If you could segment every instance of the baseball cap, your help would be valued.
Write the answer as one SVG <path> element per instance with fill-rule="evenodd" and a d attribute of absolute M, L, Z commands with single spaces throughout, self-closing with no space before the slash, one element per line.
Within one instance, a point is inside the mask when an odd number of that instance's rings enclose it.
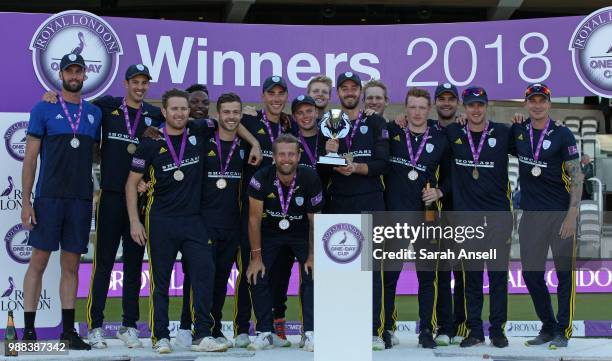
<path fill-rule="evenodd" d="M 63 56 L 60 62 L 60 68 L 62 71 L 72 65 L 78 65 L 85 69 L 86 66 L 83 57 L 79 54 L 70 53 Z"/>
<path fill-rule="evenodd" d="M 455 98 L 459 99 L 458 90 L 455 85 L 448 83 L 442 83 L 444 84 L 440 84 L 436 87 L 434 97 L 437 98 L 442 94 L 446 92 L 451 93 Z"/>
<path fill-rule="evenodd" d="M 284 90 L 287 90 L 287 85 L 283 78 L 279 76 L 274 75 L 267 78 L 265 80 L 263 84 L 263 92 L 270 91 L 273 87 L 277 86 L 281 86 Z"/>
<path fill-rule="evenodd" d="M 307 95 L 300 95 L 292 101 L 291 108 L 293 114 L 299 106 L 303 104 L 309 104 L 315 106 L 316 106 L 315 100 L 311 97 Z"/>
<path fill-rule="evenodd" d="M 551 94 L 550 88 L 546 85 L 542 83 L 533 83 L 535 84 L 530 84 L 527 88 L 525 92 L 525 99 L 528 99 L 535 95 L 541 95 L 550 100 Z"/>
<path fill-rule="evenodd" d="M 356 74 L 350 71 L 348 71 L 339 75 L 337 79 L 336 86 L 340 88 L 341 84 L 348 80 L 350 80 L 354 81 L 357 85 L 361 87 L 361 81 L 360 77 Z"/>
<path fill-rule="evenodd" d="M 152 79 L 151 74 L 150 76 L 149 70 L 145 65 L 141 64 L 133 64 L 128 67 L 125 74 L 125 80 L 128 80 L 138 75 L 145 75 L 150 80 Z"/>
<path fill-rule="evenodd" d="M 469 87 L 464 90 L 462 94 L 462 100 L 464 105 L 470 104 L 475 102 L 479 102 L 483 104 L 488 104 L 488 97 L 486 92 L 484 88 L 477 86 L 472 86 L 474 87 Z"/>

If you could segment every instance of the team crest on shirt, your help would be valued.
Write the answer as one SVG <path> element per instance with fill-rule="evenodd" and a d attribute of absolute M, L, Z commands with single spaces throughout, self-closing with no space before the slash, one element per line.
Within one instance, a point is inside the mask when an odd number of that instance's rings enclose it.
<path fill-rule="evenodd" d="M 435 147 L 434 148 L 434 144 L 430 143 L 427 143 L 426 145 L 426 149 L 427 153 L 432 153 L 432 151 L 433 151 Z"/>
<path fill-rule="evenodd" d="M 188 138 L 190 143 L 194 146 L 197 145 L 197 141 L 196 137 L 192 135 L 193 136 L 191 136 Z"/>
<path fill-rule="evenodd" d="M 119 115 L 119 113 L 118 109 L 116 109 L 110 113 L 112 114 L 110 115 L 117 116 Z"/>
<path fill-rule="evenodd" d="M 295 198 L 295 202 L 297 206 L 302 206 L 304 202 L 304 198 L 300 196 Z"/>
<path fill-rule="evenodd" d="M 360 127 L 360 132 L 365 135 L 368 131 L 368 127 L 367 125 L 363 125 L 361 126 Z"/>
<path fill-rule="evenodd" d="M 145 123 L 147 126 L 151 126 L 152 122 L 152 119 L 149 117 L 145 117 L 144 119 Z"/>
<path fill-rule="evenodd" d="M 496 138 L 489 138 L 488 141 L 489 146 L 492 148 L 496 146 Z"/>
<path fill-rule="evenodd" d="M 95 120 L 94 116 L 92 114 L 88 114 L 88 120 L 90 124 L 93 124 Z"/>
<path fill-rule="evenodd" d="M 241 159 L 244 159 L 245 155 L 245 153 L 244 149 L 240 149 L 240 150 L 239 154 Z"/>
<path fill-rule="evenodd" d="M 551 141 L 549 140 L 544 140 L 542 145 L 545 150 L 549 149 L 551 145 Z"/>

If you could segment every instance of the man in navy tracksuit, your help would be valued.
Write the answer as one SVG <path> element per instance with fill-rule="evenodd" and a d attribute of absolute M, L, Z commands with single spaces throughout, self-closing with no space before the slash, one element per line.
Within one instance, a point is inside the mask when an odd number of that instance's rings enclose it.
<path fill-rule="evenodd" d="M 148 246 L 151 287 L 149 318 L 154 352 L 163 354 L 172 352 L 168 327 L 169 283 L 178 251 L 189 259 L 193 315 L 194 321 L 194 338 L 191 349 L 195 351 L 227 351 L 227 345 L 219 342 L 212 336 L 211 331 L 214 322 L 210 314 L 214 276 L 214 267 L 212 251 L 200 213 L 201 192 L 204 173 L 201 158 L 205 135 L 209 135 L 214 127 L 211 121 L 208 132 L 201 132 L 197 135 L 189 135 L 186 127 L 189 111 L 188 94 L 174 88 L 162 96 L 163 112 L 167 123 L 163 131 L 163 138 L 156 140 L 147 137 L 139 144 L 132 161 L 132 168 L 126 184 L 126 196 L 132 237 L 137 244 Z M 149 175 L 151 184 L 148 192 L 144 227 L 139 218 L 137 204 L 137 186 L 145 172 Z"/>
<path fill-rule="evenodd" d="M 410 224 L 419 225 L 424 221 L 423 214 L 425 204 L 432 204 L 449 191 L 447 184 L 442 190 L 437 187 L 436 175 L 439 165 L 445 157 L 448 148 L 446 136 L 436 125 L 428 125 L 427 116 L 431 108 L 431 99 L 428 91 L 414 88 L 407 93 L 406 106 L 408 126 L 405 130 L 394 124 L 389 124 L 389 136 L 390 150 L 389 169 L 385 177 L 385 199 L 388 212 L 404 212 L 401 217 L 408 217 Z M 436 344 L 433 339 L 435 328 L 435 262 L 423 261 L 417 258 L 417 276 L 419 284 L 418 296 L 420 325 L 419 344 L 425 348 L 435 348 Z M 385 341 L 387 348 L 392 345 L 387 335 L 392 335 L 395 292 L 402 264 L 385 266 L 384 279 L 385 288 L 384 317 Z M 418 239 L 414 245 L 416 251 L 423 248 L 431 250 L 431 239 Z M 388 242 L 384 248 L 398 249 L 407 247 L 396 242 Z"/>
<path fill-rule="evenodd" d="M 320 212 L 324 202 L 321 184 L 316 171 L 304 166 L 298 166 L 299 154 L 299 141 L 291 135 L 281 135 L 273 142 L 273 154 L 275 165 L 260 169 L 249 181 L 249 239 L 251 246 L 251 259 L 247 274 L 250 285 L 256 319 L 257 336 L 247 348 L 254 350 L 268 349 L 274 346 L 272 330 L 273 326 L 272 312 L 273 296 L 270 286 L 270 271 L 282 246 L 289 246 L 299 261 L 301 277 L 300 292 L 303 320 L 303 334 L 300 345 L 308 351 L 314 351 L 313 288 L 313 258 L 314 248 L 313 244 L 314 214 Z"/>
<path fill-rule="evenodd" d="M 516 143 L 516 151 L 519 161 L 522 218 L 520 223 L 519 232 L 523 277 L 533 302 L 536 313 L 543 324 L 539 336 L 526 342 L 527 346 L 544 344 L 550 342 L 549 348 L 566 347 L 572 334 L 572 325 L 575 303 L 575 236 L 577 213 L 581 197 L 583 177 L 580 166 L 578 151 L 575 138 L 569 129 L 555 124 L 549 115 L 551 91 L 545 84 L 531 84 L 527 89 L 525 95 L 525 106 L 529 113 L 529 118 L 525 123 L 513 125 L 513 136 Z M 558 281 L 557 291 L 558 311 L 555 318 L 549 292 L 544 279 L 545 265 L 549 248 L 552 252 Z"/>
<path fill-rule="evenodd" d="M 462 96 L 468 120 L 466 125 L 462 127 L 455 123 L 447 126 L 447 134 L 453 158 L 452 179 L 453 208 L 455 212 L 463 212 L 460 219 L 465 219 L 466 214 L 475 214 L 459 225 L 482 225 L 487 222 L 489 231 L 482 239 L 465 244 L 470 250 L 497 249 L 497 259 L 487 262 L 489 281 L 490 315 L 489 336 L 494 347 L 508 347 L 508 342 L 503 328 L 507 318 L 507 267 L 509 256 L 509 239 L 512 229 L 511 203 L 509 195 L 510 188 L 508 178 L 508 154 L 513 152 L 513 145 L 510 128 L 505 125 L 486 120 L 488 99 L 485 89 L 478 87 L 469 87 L 463 91 Z M 485 261 L 471 259 L 463 261 L 469 269 L 465 274 L 466 303 L 467 307 L 467 325 L 469 329 L 469 336 L 461 342 L 460 347 L 469 347 L 484 343 L 484 334 L 481 315 L 483 303 L 483 273 Z"/>

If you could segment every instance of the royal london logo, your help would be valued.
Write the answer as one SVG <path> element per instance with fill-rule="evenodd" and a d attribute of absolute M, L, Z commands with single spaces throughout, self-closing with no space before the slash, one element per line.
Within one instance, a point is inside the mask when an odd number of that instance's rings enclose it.
<path fill-rule="evenodd" d="M 19 121 L 10 126 L 6 131 L 4 135 L 5 145 L 7 151 L 10 156 L 14 159 L 18 161 L 23 161 L 25 156 L 26 141 L 27 137 L 28 121 Z"/>
<path fill-rule="evenodd" d="M 83 56 L 86 66 L 87 80 L 83 85 L 82 94 L 84 98 L 89 99 L 99 96 L 111 85 L 116 76 L 119 65 L 119 59 L 122 54 L 122 45 L 114 29 L 103 19 L 89 12 L 74 10 L 70 10 L 53 15 L 41 24 L 33 36 L 30 45 L 30 49 L 33 53 L 33 65 L 37 76 L 41 84 L 48 90 L 61 90 L 61 82 L 58 76 L 60 60 L 66 54 L 71 53 Z"/>
<path fill-rule="evenodd" d="M 595 11 L 584 18 L 576 28 L 571 38 L 569 46 L 572 56 L 574 70 L 578 78 L 587 89 L 596 94 L 603 97 L 612 97 L 612 6 Z"/>
<path fill-rule="evenodd" d="M 16 284 L 12 275 L 9 275 L 7 279 L 0 279 L 0 287 L 6 285 L 0 297 L 0 312 L 15 311 L 24 311 L 24 303 L 23 290 L 19 289 Z M 37 306 L 37 311 L 48 310 L 51 308 L 51 298 L 48 294 L 46 289 L 42 288 L 39 302 Z"/>

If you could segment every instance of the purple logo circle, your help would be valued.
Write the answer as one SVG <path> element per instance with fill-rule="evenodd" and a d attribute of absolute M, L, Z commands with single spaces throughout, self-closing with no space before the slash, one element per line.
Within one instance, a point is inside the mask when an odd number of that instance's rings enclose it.
<path fill-rule="evenodd" d="M 612 97 L 612 43 L 609 42 L 612 37 L 612 6 L 595 11 L 584 18 L 576 28 L 570 40 L 569 49 L 572 53 L 573 67 L 578 78 L 585 87 L 593 93 L 603 97 Z"/>
<path fill-rule="evenodd" d="M 83 84 L 82 94 L 85 99 L 95 98 L 105 92 L 115 78 L 119 65 L 119 58 L 122 53 L 122 45 L 117 35 L 107 22 L 94 14 L 84 11 L 70 10 L 53 15 L 41 24 L 33 36 L 30 45 L 34 69 L 39 80 L 45 89 L 59 91 L 61 87 L 61 80 L 59 79 L 60 61 L 65 54 L 81 55 L 85 60 L 87 79 Z"/>
<path fill-rule="evenodd" d="M 26 264 L 29 262 L 32 252 L 32 246 L 30 245 L 29 234 L 29 230 L 25 229 L 22 224 L 18 224 L 9 229 L 4 238 L 7 252 L 11 259 L 19 263 Z"/>
<path fill-rule="evenodd" d="M 25 154 L 27 131 L 28 125 L 28 121 L 20 121 L 15 123 L 8 128 L 4 134 L 5 146 L 8 153 L 11 157 L 18 161 L 23 161 Z"/>
<path fill-rule="evenodd" d="M 327 256 L 334 261 L 338 263 L 344 264 L 352 262 L 359 257 L 365 240 L 361 231 L 353 225 L 348 223 L 339 223 L 327 229 L 323 236 L 324 249 Z"/>

